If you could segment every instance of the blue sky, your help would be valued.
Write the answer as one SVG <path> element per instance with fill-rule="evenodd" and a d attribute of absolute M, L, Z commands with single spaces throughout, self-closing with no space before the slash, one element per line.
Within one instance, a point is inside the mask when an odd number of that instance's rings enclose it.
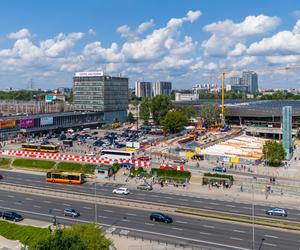
<path fill-rule="evenodd" d="M 214 81 L 218 81 L 219 72 L 226 68 L 230 75 L 238 75 L 244 69 L 258 69 L 260 87 L 284 88 L 289 87 L 300 88 L 300 78 L 297 70 L 285 71 L 263 71 L 262 68 L 276 68 L 288 65 L 300 65 L 300 9 L 300 2 L 288 0 L 253 0 L 249 1 L 235 0 L 150 0 L 111 0 L 107 1 L 93 0 L 45 1 L 29 0 L 25 1 L 5 0 L 0 2 L 0 85 L 2 89 L 10 87 L 17 88 L 26 88 L 31 78 L 36 87 L 46 88 L 72 85 L 72 75 L 77 71 L 105 69 L 107 73 L 114 75 L 121 73 L 130 78 L 131 86 L 137 80 L 171 80 L 176 88 L 189 88 L 196 83 L 207 83 L 212 75 Z"/>

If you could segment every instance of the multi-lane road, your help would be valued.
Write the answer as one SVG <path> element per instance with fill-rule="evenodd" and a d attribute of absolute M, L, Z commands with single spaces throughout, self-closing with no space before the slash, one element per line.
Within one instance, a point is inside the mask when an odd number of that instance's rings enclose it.
<path fill-rule="evenodd" d="M 149 192 L 145 191 L 140 191 L 136 189 L 132 190 L 130 195 L 121 197 L 124 199 L 134 202 L 141 202 L 145 201 L 149 202 L 188 207 L 202 209 L 219 211 L 247 215 L 252 215 L 252 203 L 242 203 L 230 201 L 214 199 L 213 196 L 211 199 L 178 195 L 159 192 L 160 187 L 155 186 L 153 191 Z M 53 183 L 49 183 L 45 182 L 45 177 L 40 175 L 27 174 L 9 171 L 3 171 L 2 174 L 4 178 L 2 182 L 18 184 L 23 184 L 35 187 L 45 187 L 60 191 L 69 191 L 79 193 L 94 195 L 95 191 L 94 183 L 87 183 L 78 186 Z M 120 184 L 106 183 L 96 184 L 96 195 L 101 196 L 112 197 L 112 190 L 118 186 L 122 186 Z M 288 212 L 288 217 L 284 217 L 280 219 L 283 219 L 298 222 L 300 222 L 300 210 L 287 208 Z M 256 216 L 270 217 L 265 212 L 270 206 L 256 205 L 254 207 Z"/>
<path fill-rule="evenodd" d="M 202 219 L 198 219 L 181 216 L 173 216 L 173 224 L 156 223 L 149 220 L 149 215 L 151 211 L 109 206 L 107 205 L 97 205 L 97 211 L 96 216 L 97 222 L 102 224 L 107 231 L 119 233 L 132 236 L 142 236 L 149 239 L 164 241 L 175 244 L 212 247 L 219 249 L 238 249 L 242 250 L 251 249 L 252 245 L 252 228 L 245 225 Z M 95 221 L 95 208 L 93 204 L 79 201 L 63 200 L 56 198 L 45 197 L 4 191 L 0 191 L 0 210 L 16 210 L 26 218 L 48 221 L 52 221 L 53 216 L 55 215 L 59 223 L 66 224 Z M 260 249 L 283 249 L 287 250 L 292 249 L 299 249 L 300 243 L 300 239 L 299 234 L 256 227 L 255 234 L 256 249 L 259 249 L 260 243 L 264 246 Z M 80 210 L 81 214 L 80 218 L 71 218 L 63 216 L 63 210 L 68 207 L 76 208 Z"/>
<path fill-rule="evenodd" d="M 94 204 L 76 200 L 65 200 L 58 198 L 13 192 L 4 191 L 0 191 L 0 210 L 12 210 L 20 212 L 25 218 L 29 218 L 46 221 L 52 221 L 54 215 L 56 216 L 59 223 L 68 224 L 82 222 L 88 222 L 96 220 L 103 225 L 108 232 L 113 232 L 135 236 L 142 236 L 149 239 L 157 240 L 186 245 L 203 246 L 219 249 L 252 249 L 252 227 L 248 225 L 184 216 L 173 216 L 174 223 L 170 224 L 156 223 L 149 220 L 149 216 L 152 211 L 146 209 L 142 210 L 128 207 L 119 207 L 106 204 L 97 205 L 96 214 Z M 164 193 L 160 193 L 159 190 L 148 192 L 136 190 L 131 190 L 133 193 L 125 197 L 121 197 L 133 202 L 141 202 L 145 201 L 159 203 L 163 206 L 164 204 L 185 206 L 212 210 L 225 211 L 233 213 L 252 215 L 252 206 L 250 204 L 184 196 Z M 75 192 L 78 194 L 85 194 L 94 195 L 95 187 L 92 183 L 87 183 L 78 186 L 74 185 L 65 185 L 45 182 L 45 177 L 40 175 L 28 174 L 9 171 L 1 171 L 4 178 L 1 182 L 26 185 L 38 188 L 48 188 L 58 191 Z M 286 231 L 281 231 L 255 226 L 255 238 L 256 250 L 262 245 L 261 249 L 295 249 L 299 250 L 300 246 L 300 234 Z M 96 195 L 113 198 L 112 189 L 119 185 L 103 184 L 96 184 Z M 78 218 L 67 218 L 63 216 L 63 210 L 68 207 L 78 208 L 82 215 Z M 288 209 L 289 216 L 286 220 L 300 221 L 300 211 Z M 260 205 L 255 205 L 255 214 L 259 216 L 265 216 L 265 211 L 267 207 Z"/>

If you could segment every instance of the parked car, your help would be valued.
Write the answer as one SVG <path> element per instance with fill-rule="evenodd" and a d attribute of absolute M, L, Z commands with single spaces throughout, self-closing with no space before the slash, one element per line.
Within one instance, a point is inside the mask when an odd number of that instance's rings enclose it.
<path fill-rule="evenodd" d="M 271 215 L 280 216 L 287 217 L 288 215 L 286 210 L 281 208 L 270 208 L 272 209 L 268 209 L 266 212 L 266 214 Z"/>
<path fill-rule="evenodd" d="M 11 220 L 17 222 L 18 222 L 24 219 L 21 215 L 15 212 L 11 211 L 4 211 L 2 217 L 3 215 L 3 218 L 7 220 Z"/>
<path fill-rule="evenodd" d="M 217 166 L 218 167 L 214 167 L 213 170 L 215 172 L 225 172 L 223 173 L 227 172 L 227 169 L 225 167 Z"/>
<path fill-rule="evenodd" d="M 133 168 L 134 167 L 132 163 L 122 163 L 121 167 L 122 165 L 122 168 L 129 169 Z"/>
<path fill-rule="evenodd" d="M 185 164 L 186 162 L 186 160 L 184 159 L 180 159 L 178 160 L 174 160 L 174 163 Z"/>
<path fill-rule="evenodd" d="M 150 219 L 150 220 L 155 221 L 167 223 L 172 223 L 173 221 L 173 219 L 169 216 L 159 212 L 153 212 L 152 214 L 151 212 Z"/>
<path fill-rule="evenodd" d="M 151 158 L 148 156 L 142 156 L 140 157 L 136 160 L 143 161 L 150 161 Z"/>
<path fill-rule="evenodd" d="M 151 185 L 147 184 L 140 184 L 142 185 L 138 185 L 137 188 L 137 189 L 151 191 L 153 189 Z"/>
<path fill-rule="evenodd" d="M 128 189 L 129 188 L 123 187 L 119 187 L 121 188 L 114 189 L 112 193 L 115 194 L 119 194 L 128 195 L 130 193 Z"/>
<path fill-rule="evenodd" d="M 68 216 L 73 217 L 73 218 L 78 217 L 80 216 L 80 212 L 77 210 L 73 208 L 67 208 L 65 209 L 64 210 L 64 216 Z"/>

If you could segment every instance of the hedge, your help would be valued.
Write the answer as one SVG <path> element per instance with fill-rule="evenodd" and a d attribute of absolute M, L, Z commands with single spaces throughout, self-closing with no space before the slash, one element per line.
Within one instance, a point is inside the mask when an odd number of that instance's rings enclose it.
<path fill-rule="evenodd" d="M 15 167 L 22 167 L 38 169 L 48 169 L 46 170 L 53 168 L 56 163 L 57 162 L 51 161 L 42 160 L 28 159 L 15 159 L 12 164 Z"/>
<path fill-rule="evenodd" d="M 31 246 L 36 242 L 43 239 L 47 238 L 50 234 L 50 233 L 49 229 L 45 228 L 41 228 L 30 226 L 18 225 L 14 223 L 10 223 L 5 221 L 0 221 L 0 235 L 10 240 L 18 240 L 25 245 Z"/>
<path fill-rule="evenodd" d="M 214 173 L 204 173 L 204 177 L 212 177 L 219 178 L 228 179 L 232 182 L 234 181 L 234 177 L 231 175 L 224 174 Z"/>
<path fill-rule="evenodd" d="M 3 168 L 8 168 L 10 166 L 11 160 L 12 159 L 6 158 L 0 158 L 0 167 Z"/>
<path fill-rule="evenodd" d="M 84 165 L 79 163 L 65 162 L 59 162 L 56 167 L 56 169 L 69 172 L 78 172 L 86 174 L 90 174 L 94 173 L 96 166 L 95 164 L 86 164 Z"/>
<path fill-rule="evenodd" d="M 191 172 L 187 171 L 180 171 L 173 169 L 166 169 L 152 168 L 151 172 L 152 176 L 155 172 L 158 178 L 159 177 L 169 178 L 180 179 L 188 179 L 188 181 L 191 177 Z"/>

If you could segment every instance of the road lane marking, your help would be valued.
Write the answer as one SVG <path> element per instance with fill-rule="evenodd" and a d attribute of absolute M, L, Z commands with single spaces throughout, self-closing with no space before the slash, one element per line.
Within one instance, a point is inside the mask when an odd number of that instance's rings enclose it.
<path fill-rule="evenodd" d="M 266 245 L 276 247 L 278 245 L 269 243 L 264 243 L 264 245 Z"/>
<path fill-rule="evenodd" d="M 247 233 L 245 231 L 237 230 L 232 230 L 235 232 L 242 233 Z"/>
<path fill-rule="evenodd" d="M 253 208 L 250 207 L 242 207 L 242 208 L 250 210 Z"/>
<path fill-rule="evenodd" d="M 242 241 L 243 239 L 235 237 L 230 237 L 230 239 Z"/>
<path fill-rule="evenodd" d="M 214 209 L 212 207 L 206 206 L 203 208 L 208 209 Z"/>
<path fill-rule="evenodd" d="M 31 198 L 25 198 L 25 200 L 33 201 L 33 199 Z"/>
<path fill-rule="evenodd" d="M 86 206 L 82 208 L 90 210 L 93 208 L 89 207 Z"/>
<path fill-rule="evenodd" d="M 112 213 L 114 211 L 110 210 L 104 210 L 102 211 Z"/>
<path fill-rule="evenodd" d="M 164 197 L 164 198 L 169 199 L 174 199 L 172 197 L 166 196 L 168 197 Z"/>
<path fill-rule="evenodd" d="M 7 196 L 10 198 L 14 198 L 16 196 L 10 195 Z"/>
<path fill-rule="evenodd" d="M 234 205 L 233 205 L 228 204 L 224 206 L 228 207 L 235 207 L 235 205 Z"/>
<path fill-rule="evenodd" d="M 277 238 L 275 239 L 279 238 L 277 236 L 269 235 L 264 235 L 265 237 L 272 238 Z"/>
<path fill-rule="evenodd" d="M 0 200 L 0 202 L 4 202 L 4 200 Z"/>
<path fill-rule="evenodd" d="M 97 216 L 100 218 L 109 218 L 106 216 Z"/>
<path fill-rule="evenodd" d="M 37 205 L 32 206 L 36 208 L 41 208 L 41 206 Z"/>
<path fill-rule="evenodd" d="M 178 200 L 185 201 L 189 201 L 186 199 L 181 198 Z"/>
<path fill-rule="evenodd" d="M 173 231 L 174 230 L 182 231 L 183 229 L 175 227 L 172 227 Z"/>
<path fill-rule="evenodd" d="M 161 196 L 155 195 L 150 195 L 153 197 L 159 197 Z"/>
<path fill-rule="evenodd" d="M 45 201 L 42 202 L 47 203 L 48 203 L 48 204 L 52 202 L 50 201 L 45 200 Z"/>
<path fill-rule="evenodd" d="M 65 206 L 72 206 L 70 204 L 64 203 L 62 204 Z"/>
<path fill-rule="evenodd" d="M 149 223 L 145 222 L 145 225 L 154 226 L 154 224 Z"/>
<path fill-rule="evenodd" d="M 176 221 L 177 223 L 186 224 L 188 223 L 184 221 Z"/>
<path fill-rule="evenodd" d="M 136 214 L 130 213 L 126 213 L 127 215 L 132 216 L 138 216 Z"/>
<path fill-rule="evenodd" d="M 121 219 L 121 221 L 126 222 L 130 222 L 130 220 L 126 219 Z"/>
<path fill-rule="evenodd" d="M 196 200 L 193 202 L 202 203 L 202 201 Z"/>
<path fill-rule="evenodd" d="M 203 232 L 199 232 L 199 234 L 204 235 L 211 235 L 211 233 Z"/>
<path fill-rule="evenodd" d="M 211 203 L 208 204 L 215 205 L 221 205 L 218 203 L 211 202 Z"/>
<path fill-rule="evenodd" d="M 203 227 L 210 228 L 215 228 L 215 226 L 207 225 L 203 225 Z"/>

